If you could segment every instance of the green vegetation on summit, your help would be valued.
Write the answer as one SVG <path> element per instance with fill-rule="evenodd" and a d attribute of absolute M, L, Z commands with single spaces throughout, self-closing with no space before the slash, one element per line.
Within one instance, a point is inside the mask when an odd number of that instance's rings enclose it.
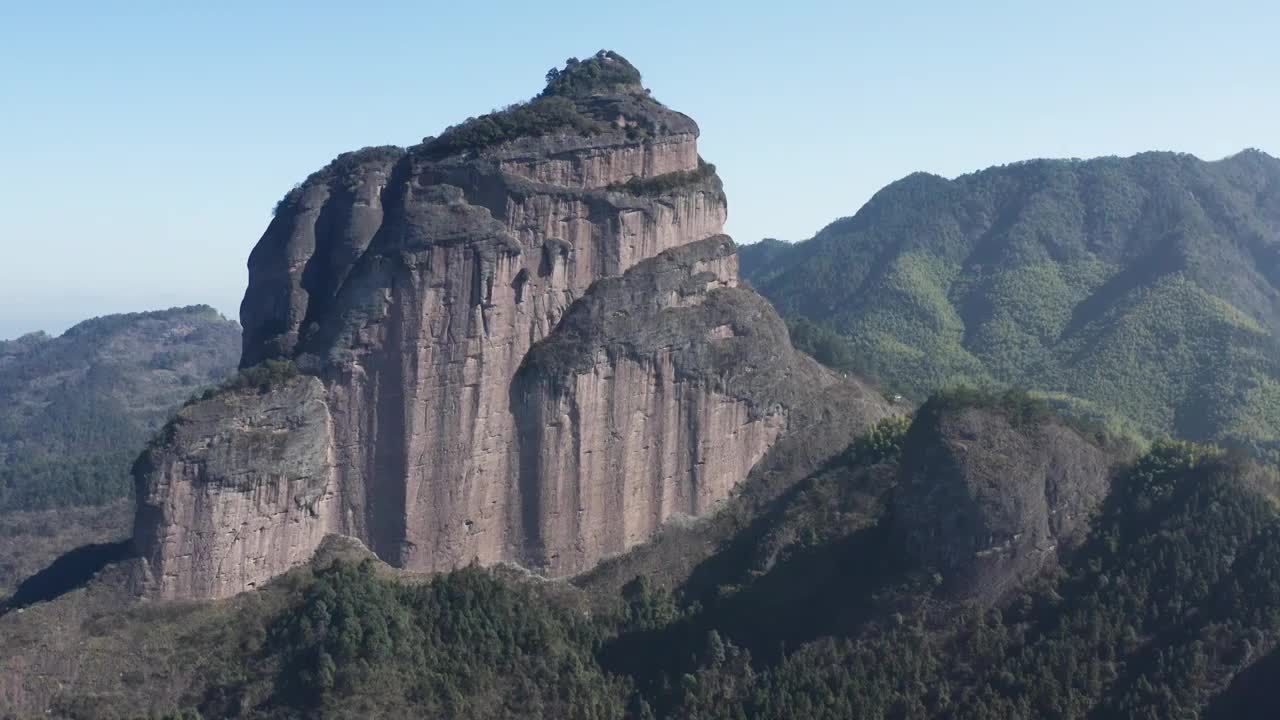
<path fill-rule="evenodd" d="M 689 171 L 679 171 L 650 178 L 634 177 L 627 181 L 610 187 L 611 190 L 625 191 L 638 196 L 660 196 L 682 188 L 706 182 L 714 182 L 718 188 L 720 182 L 714 164 L 708 163 L 699 158 L 698 169 Z"/>
<path fill-rule="evenodd" d="M 639 71 L 619 54 L 603 50 L 587 60 L 569 58 L 564 69 L 554 68 L 547 73 L 547 84 L 542 93 L 528 101 L 473 118 L 448 128 L 438 137 L 426 139 L 420 151 L 429 159 L 438 159 L 469 151 L 476 151 L 522 138 L 533 138 L 560 132 L 591 136 L 612 130 L 610 113 L 599 113 L 592 96 L 609 95 L 633 96 L 647 101 Z"/>
<path fill-rule="evenodd" d="M 790 246 L 773 240 L 741 249 L 743 275 L 796 324 L 797 342 L 826 362 L 872 373 L 893 390 L 917 398 L 955 384 L 1040 390 L 1063 407 L 1097 417 L 1126 418 L 1145 432 L 1242 446 L 1274 459 L 1280 448 L 1280 161 L 1257 151 L 1246 151 L 1218 162 L 1205 162 L 1188 155 L 1157 153 L 1083 161 L 1037 160 L 993 168 L 952 180 L 916 173 L 881 190 L 854 216 L 836 221 L 809 240 Z"/>
<path fill-rule="evenodd" d="M 642 79 L 638 70 L 620 55 L 612 51 L 602 50 L 594 56 L 584 61 L 569 57 L 564 68 L 553 68 L 546 73 L 547 85 L 541 96 L 579 97 L 599 93 L 622 92 L 643 92 Z"/>

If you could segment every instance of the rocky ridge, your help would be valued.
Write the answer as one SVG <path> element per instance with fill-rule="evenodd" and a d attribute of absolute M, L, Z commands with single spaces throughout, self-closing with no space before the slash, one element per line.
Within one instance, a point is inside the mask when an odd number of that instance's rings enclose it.
<path fill-rule="evenodd" d="M 249 260 L 250 278 L 242 309 L 245 367 L 283 360 L 297 365 L 303 376 L 219 394 L 185 409 L 139 462 L 135 542 L 146 563 L 142 586 L 155 597 L 214 598 L 246 590 L 304 561 L 329 532 L 356 537 L 393 566 L 432 572 L 471 563 L 513 562 L 553 576 L 570 575 L 645 541 L 670 518 L 711 512 L 786 430 L 791 409 L 825 386 L 853 386 L 861 399 L 874 395 L 791 350 L 784 326 L 764 299 L 738 286 L 734 245 L 721 233 L 727 210 L 719 179 L 697 154 L 697 124 L 651 99 L 634 68 L 617 54 L 604 52 L 549 75 L 548 89 L 530 102 L 462 123 L 412 149 L 374 148 L 342 156 L 287 195 Z M 887 411 L 877 399 L 854 409 L 869 423 Z"/>
<path fill-rule="evenodd" d="M 944 594 L 959 599 L 992 602 L 1058 562 L 1059 556 L 1079 544 L 1089 529 L 1089 521 L 1110 490 L 1113 472 L 1133 451 L 1125 445 L 1105 446 L 1096 438 L 1049 414 L 1040 415 L 1032 409 L 960 401 L 944 395 L 931 399 L 917 415 L 904 447 L 898 482 L 891 499 L 896 540 L 912 560 L 939 572 Z"/>

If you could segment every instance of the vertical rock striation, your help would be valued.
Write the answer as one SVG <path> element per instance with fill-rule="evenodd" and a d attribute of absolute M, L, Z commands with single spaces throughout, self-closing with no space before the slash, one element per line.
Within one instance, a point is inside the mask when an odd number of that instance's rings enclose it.
<path fill-rule="evenodd" d="M 737 287 L 737 265 L 731 240 L 717 235 L 640 263 L 623 276 L 600 281 L 568 313 L 554 333 L 529 352 L 512 386 L 520 454 L 521 511 L 525 522 L 523 563 L 560 575 L 579 571 L 648 539 L 668 518 L 703 514 L 719 503 L 762 457 L 786 425 L 788 411 L 754 386 L 764 383 L 786 383 L 794 369 L 783 323 L 759 296 Z"/>
<path fill-rule="evenodd" d="M 331 531 L 358 537 L 390 564 L 427 572 L 471 563 L 517 562 L 553 575 L 573 574 L 647 539 L 667 518 L 705 513 L 723 499 L 787 426 L 787 410 L 762 387 L 784 387 L 794 355 L 778 316 L 755 294 L 738 287 L 733 243 L 721 235 L 727 210 L 719 179 L 697 154 L 697 124 L 652 100 L 625 59 L 604 52 L 553 75 L 546 91 L 528 103 L 466 122 L 412 148 L 372 148 L 342 156 L 287 195 L 249 260 L 249 286 L 243 304 L 244 368 L 280 358 L 296 363 L 306 376 L 253 397 L 215 398 L 187 409 L 140 463 L 136 540 L 149 565 L 148 591 L 163 597 L 222 597 L 263 582 L 301 560 Z"/>
<path fill-rule="evenodd" d="M 165 597 L 204 598 L 233 595 L 308 559 L 325 535 L 336 530 L 336 497 L 330 480 L 332 468 L 332 427 L 326 411 L 323 386 L 316 378 L 306 377 L 284 381 L 264 393 L 255 388 L 225 391 L 182 409 L 134 469 L 139 479 L 135 543 L 145 550 L 154 582 Z"/>

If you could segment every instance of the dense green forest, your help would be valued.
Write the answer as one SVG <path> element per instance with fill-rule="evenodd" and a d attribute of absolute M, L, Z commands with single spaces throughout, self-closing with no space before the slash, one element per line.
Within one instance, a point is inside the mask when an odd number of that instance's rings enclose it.
<path fill-rule="evenodd" d="M 940 592 L 937 569 L 907 559 L 893 538 L 892 496 L 899 458 L 940 440 L 911 431 L 909 420 L 890 417 L 730 539 L 681 583 L 637 576 L 615 595 L 538 580 L 511 569 L 469 568 L 425 578 L 402 577 L 373 560 L 342 554 L 317 562 L 316 570 L 290 574 L 240 602 L 240 610 L 219 616 L 216 608 L 129 611 L 152 632 L 170 633 L 192 678 L 176 696 L 184 717 L 282 717 L 431 716 L 461 718 L 1151 718 L 1198 717 L 1236 707 L 1265 672 L 1280 641 L 1280 522 L 1274 501 L 1278 474 L 1240 454 L 1190 442 L 1164 441 L 1115 467 L 1112 493 L 1097 511 L 1084 542 L 1036 579 L 992 603 L 959 602 Z M 921 415 L 979 410 L 1000 415 L 1023 431 L 1060 421 L 1047 403 L 1024 395 L 951 392 L 929 401 Z M 65 695 L 58 711 L 89 718 L 110 714 L 114 696 Z M 143 634 L 110 613 L 89 623 L 102 638 Z M 119 672 L 141 691 L 172 676 L 161 666 Z M 1109 442 L 1086 423 L 1074 425 L 1089 442 Z M 1279 704 L 1257 704 L 1250 705 L 1258 718 Z M 183 619 L 183 612 L 204 613 L 215 621 Z"/>
<path fill-rule="evenodd" d="M 956 383 L 1040 390 L 1067 409 L 1132 424 L 1145 432 L 1242 446 L 1276 459 L 1280 436 L 1280 161 L 1255 150 L 1212 163 L 1171 152 L 1089 160 L 1038 160 L 997 167 L 951 180 L 919 173 L 883 188 L 854 216 L 836 221 L 809 240 L 791 245 L 771 240 L 740 249 L 744 276 L 790 318 L 798 343 L 828 363 L 873 374 L 891 390 L 917 399 Z"/>
<path fill-rule="evenodd" d="M 239 327 L 205 305 L 161 311 L 108 316 L 82 322 L 56 338 L 39 333 L 0 343 L 0 511 L 42 509 L 61 506 L 99 504 L 127 496 L 132 488 L 128 467 L 152 434 L 185 399 L 228 374 L 239 360 Z"/>

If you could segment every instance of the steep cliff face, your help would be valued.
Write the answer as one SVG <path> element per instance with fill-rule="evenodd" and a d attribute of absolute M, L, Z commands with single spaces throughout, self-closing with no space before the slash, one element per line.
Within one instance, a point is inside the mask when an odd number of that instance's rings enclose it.
<path fill-rule="evenodd" d="M 962 599 L 993 600 L 1056 561 L 1061 551 L 1079 542 L 1088 530 L 1088 520 L 1110 489 L 1110 467 L 1118 459 L 1074 429 L 1055 419 L 1019 420 L 1006 411 L 990 407 L 938 408 L 932 400 L 919 414 L 904 446 L 901 476 L 893 500 L 896 533 L 911 557 L 940 571 L 947 593 Z"/>
<path fill-rule="evenodd" d="M 221 597 L 241 591 L 308 559 L 323 537 L 339 528 L 336 499 L 331 480 L 331 425 L 326 411 L 324 387 L 315 377 L 301 377 L 281 383 L 263 392 L 255 388 L 227 391 L 183 409 L 143 456 L 136 471 L 144 480 L 163 478 L 164 482 L 145 482 L 139 485 L 135 542 L 144 549 L 153 593 L 164 598 Z"/>
<path fill-rule="evenodd" d="M 732 241 L 719 235 L 642 262 L 621 277 L 600 281 L 569 312 L 553 335 L 531 350 L 511 389 L 519 433 L 522 513 L 530 521 L 523 562 L 558 575 L 580 570 L 648 539 L 662 523 L 674 516 L 697 516 L 713 508 L 757 464 L 787 424 L 787 409 L 753 385 L 789 382 L 799 358 L 789 350 L 785 327 L 761 297 L 737 287 L 737 266 Z"/>
<path fill-rule="evenodd" d="M 251 557 L 238 549 L 224 551 L 240 568 L 173 585 L 175 596 L 220 597 L 265 580 L 303 557 L 325 531 L 356 536 L 389 563 L 421 571 L 443 570 L 471 562 L 517 561 L 556 575 L 574 573 L 647 538 L 672 515 L 704 513 L 725 497 L 786 426 L 786 409 L 738 389 L 741 377 L 716 375 L 717 348 L 749 345 L 736 334 L 753 323 L 768 325 L 777 386 L 792 355 L 784 329 L 763 300 L 738 288 L 731 242 L 720 236 L 727 208 L 718 177 L 697 155 L 697 125 L 651 99 L 627 61 L 608 52 L 564 70 L 530 103 L 463 123 L 411 149 L 377 148 L 344 155 L 289 194 L 250 259 L 250 281 L 242 308 L 245 367 L 276 357 L 291 359 L 324 390 L 312 402 L 280 404 L 289 420 L 330 439 L 314 448 L 330 471 L 315 522 L 280 506 L 294 486 L 275 470 L 279 449 L 261 455 L 249 441 L 239 461 L 259 467 L 278 484 L 270 499 L 242 498 L 188 469 L 185 459 L 204 436 L 253 432 L 238 406 L 208 409 L 211 427 L 171 443 L 172 460 L 153 461 L 142 479 L 140 496 L 166 498 L 174 513 L 139 512 L 137 536 L 156 578 L 206 572 L 182 559 L 208 553 L 212 535 L 178 528 L 222 526 L 226 503 L 271 525 Z M 571 374 L 552 379 L 518 371 L 538 341 L 561 334 L 562 318 L 576 300 L 594 320 L 601 307 L 633 310 L 637 327 L 683 312 L 692 319 L 666 343 L 619 355 L 602 344 L 577 357 Z M 726 370 L 753 378 L 764 366 L 727 362 Z M 179 513 L 184 496 L 207 498 Z M 690 359 L 709 364 L 692 374 Z"/>

